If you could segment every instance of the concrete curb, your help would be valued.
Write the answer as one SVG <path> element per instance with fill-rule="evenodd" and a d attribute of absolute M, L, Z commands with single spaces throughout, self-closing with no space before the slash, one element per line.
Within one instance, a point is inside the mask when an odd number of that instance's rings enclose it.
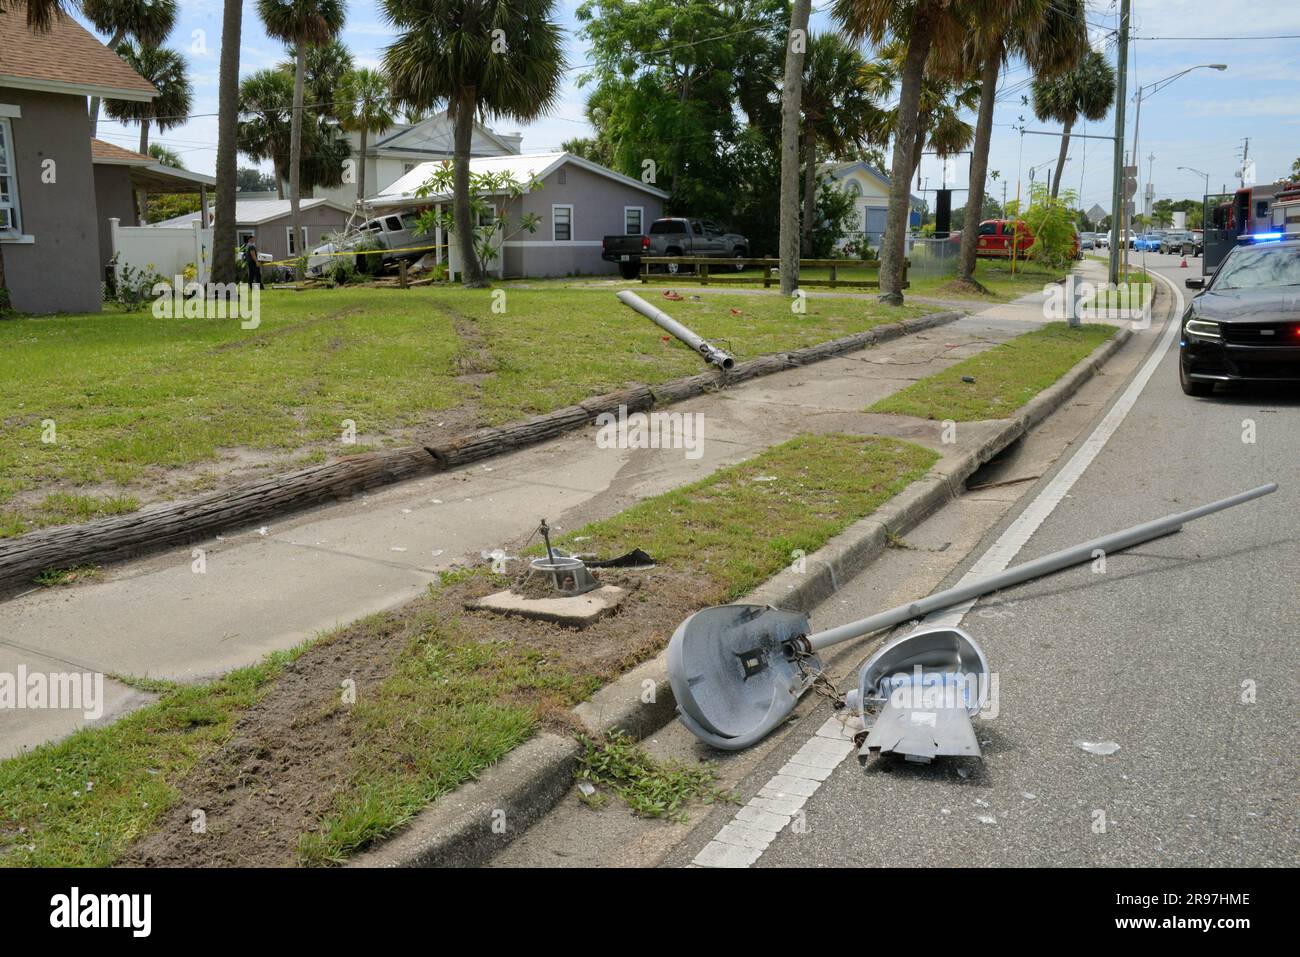
<path fill-rule="evenodd" d="M 411 825 L 386 842 L 353 858 L 347 866 L 362 867 L 461 867 L 481 865 L 543 815 L 549 812 L 570 788 L 580 746 L 571 738 L 545 732 L 517 747 L 479 777 L 437 800 L 415 818 Z"/>
<path fill-rule="evenodd" d="M 578 744 L 548 733 L 511 752 L 480 779 L 440 799 L 416 817 L 400 836 L 350 861 L 350 866 L 455 866 L 486 861 L 560 801 L 571 786 Z M 786 568 L 740 601 L 808 612 L 875 561 L 888 546 L 889 533 L 901 534 L 909 531 L 960 494 L 968 477 L 1072 397 L 1133 334 L 1124 326 L 972 450 L 951 461 L 941 460 L 929 475 L 913 483 L 871 515 L 855 523 L 808 557 L 802 574 Z M 640 740 L 665 726 L 675 717 L 676 708 L 666 669 L 666 652 L 661 652 L 602 688 L 573 712 L 590 734 L 620 730 Z M 489 828 L 491 809 L 505 810 L 506 831 L 498 835 Z"/>
<path fill-rule="evenodd" d="M 631 412 L 661 406 L 752 379 L 846 354 L 955 321 L 964 313 L 947 311 L 874 327 L 866 331 L 789 352 L 770 355 L 738 364 L 730 373 L 713 370 L 648 387 L 643 385 L 610 393 L 509 425 L 460 435 L 435 446 L 414 446 L 361 454 L 247 482 L 192 498 L 152 504 L 134 513 L 84 523 L 43 529 L 0 541 L 0 596 L 30 587 L 35 576 L 48 569 L 107 564 L 190 543 L 278 517 L 341 500 L 384 485 L 465 465 L 538 443 L 592 423 L 603 413 L 616 413 L 621 405 Z"/>

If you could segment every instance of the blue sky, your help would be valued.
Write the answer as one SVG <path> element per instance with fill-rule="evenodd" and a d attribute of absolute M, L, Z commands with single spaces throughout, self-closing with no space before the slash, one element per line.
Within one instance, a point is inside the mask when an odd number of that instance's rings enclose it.
<path fill-rule="evenodd" d="M 1204 179 L 1176 167 L 1189 166 L 1209 174 L 1212 190 L 1235 187 L 1245 137 L 1261 183 L 1283 176 L 1300 153 L 1300 114 L 1296 94 L 1300 80 L 1300 40 L 1222 40 L 1134 39 L 1130 51 L 1129 91 L 1200 63 L 1225 63 L 1226 73 L 1198 69 L 1144 102 L 1139 147 L 1142 188 L 1150 171 L 1156 198 L 1200 196 Z M 1133 0 L 1134 37 L 1237 37 L 1270 34 L 1300 34 L 1300 5 L 1291 0 Z M 194 117 L 182 126 L 151 138 L 179 152 L 189 168 L 212 173 L 215 159 L 215 116 L 217 101 L 217 68 L 220 45 L 222 0 L 180 0 L 180 21 L 169 43 L 187 56 L 195 90 Z M 1029 129 L 1059 129 L 1036 121 L 1019 99 L 1028 74 L 1022 64 L 1012 64 L 1006 73 L 996 117 L 990 163 L 1014 196 L 1017 179 L 1027 188 L 1031 166 L 1040 181 L 1054 166 L 1059 141 L 1052 137 L 1017 133 L 1022 114 Z M 584 118 L 585 93 L 575 84 L 579 70 L 570 71 L 557 111 L 523 127 L 509 120 L 492 124 L 506 132 L 523 131 L 525 152 L 553 148 L 569 137 L 590 133 Z M 1079 192 L 1084 209 L 1096 203 L 1109 210 L 1111 142 L 1073 140 L 1064 185 Z M 361 65 L 375 65 L 392 35 L 377 4 L 349 0 L 347 25 L 342 37 Z M 283 48 L 264 34 L 251 1 L 244 4 L 241 76 L 284 59 Z M 1118 20 L 1118 0 L 1088 0 L 1088 19 L 1095 44 L 1116 56 L 1112 32 Z M 585 46 L 577 36 L 576 0 L 558 0 L 559 17 L 565 29 L 569 64 L 585 63 Z M 139 143 L 136 129 L 101 119 L 99 136 L 132 148 Z M 926 158 L 919 176 L 932 189 L 942 173 L 938 160 Z M 1087 132 L 1112 135 L 1113 117 L 1090 126 Z M 814 30 L 833 27 L 828 15 L 814 13 Z M 1126 136 L 1132 144 L 1134 108 L 1130 99 Z M 957 161 L 957 185 L 965 185 L 965 159 Z M 829 0 L 815 0 L 815 8 L 829 8 Z"/>

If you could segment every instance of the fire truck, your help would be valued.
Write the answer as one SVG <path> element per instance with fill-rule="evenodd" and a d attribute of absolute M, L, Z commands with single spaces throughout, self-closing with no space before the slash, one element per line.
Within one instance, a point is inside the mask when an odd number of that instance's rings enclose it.
<path fill-rule="evenodd" d="M 1225 255 L 1237 245 L 1262 239 L 1281 238 L 1273 235 L 1279 231 L 1274 217 L 1281 206 L 1284 223 L 1288 214 L 1292 217 L 1292 232 L 1300 232 L 1300 183 L 1264 184 L 1244 187 L 1230 194 L 1214 194 L 1205 196 L 1206 218 L 1204 236 L 1203 272 L 1207 277 L 1215 271 Z"/>
<path fill-rule="evenodd" d="M 1274 197 L 1271 209 L 1272 221 L 1272 231 L 1277 234 L 1279 239 L 1286 238 L 1300 238 L 1300 185 L 1292 184 L 1282 188 Z"/>

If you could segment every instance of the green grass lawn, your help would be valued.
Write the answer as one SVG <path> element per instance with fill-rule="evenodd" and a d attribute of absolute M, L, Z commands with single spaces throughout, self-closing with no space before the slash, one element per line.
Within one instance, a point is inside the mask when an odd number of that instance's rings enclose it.
<path fill-rule="evenodd" d="M 1071 329 L 1064 323 L 1052 323 L 959 362 L 943 371 L 924 378 L 869 407 L 867 411 L 907 415 L 936 420 L 972 421 L 1006 417 L 1060 378 L 1075 364 L 1117 331 L 1114 326 L 1093 324 Z M 962 381 L 964 376 L 973 378 L 973 382 Z"/>
<path fill-rule="evenodd" d="M 489 292 L 449 288 L 264 291 L 260 328 L 244 331 L 236 321 L 154 318 L 149 312 L 25 318 L 0 322 L 0 538 L 47 525 L 131 511 L 143 503 L 213 486 L 221 471 L 253 458 L 257 466 L 282 469 L 362 450 L 339 441 L 349 419 L 364 443 L 395 442 L 460 407 L 473 406 L 468 421 L 500 424 L 635 383 L 657 383 L 704 368 L 695 354 L 616 301 L 612 292 L 551 286 L 538 289 L 503 287 L 504 300 Z M 739 359 L 805 346 L 925 312 L 921 307 L 890 308 L 857 300 L 811 301 L 805 315 L 793 315 L 787 302 L 774 297 L 712 296 L 661 305 L 705 337 L 724 339 Z"/>
<path fill-rule="evenodd" d="M 709 603 L 721 603 L 740 597 L 791 563 L 795 548 L 810 553 L 925 474 L 939 456 L 929 449 L 890 438 L 827 434 L 798 437 L 692 484 L 642 502 L 612 518 L 587 525 L 562 538 L 561 544 L 603 554 L 619 554 L 641 546 L 664 565 L 710 585 Z M 396 829 L 430 801 L 489 764 L 505 741 L 531 731 L 536 717 L 523 724 L 517 711 L 505 711 L 498 720 L 480 722 L 484 710 L 510 698 L 509 691 L 522 685 L 566 690 L 568 705 L 588 697 L 600 683 L 581 673 L 560 674 L 531 658 L 465 642 L 465 637 L 438 632 L 445 624 L 432 625 L 399 660 L 396 674 L 386 681 L 364 716 L 364 731 L 354 739 L 353 778 L 336 794 L 333 808 L 317 831 L 303 836 L 299 853 L 304 863 L 317 864 L 342 860 L 353 850 Z M 458 701 L 462 689 L 482 689 L 484 698 L 468 709 Z M 462 665 L 460 678 L 455 663 L 467 654 L 474 666 Z"/>
<path fill-rule="evenodd" d="M 540 694 L 567 707 L 589 696 L 601 682 L 578 653 L 564 664 L 510 641 L 480 641 L 473 623 L 430 614 L 430 604 L 417 602 L 397 613 L 370 617 L 308 645 L 212 682 L 190 686 L 161 686 L 162 699 L 113 724 L 80 731 L 64 741 L 0 762 L 0 866 L 105 866 L 117 860 L 134 840 L 156 826 L 179 796 L 185 775 L 230 739 L 239 715 L 266 693 L 290 659 L 298 670 L 311 667 L 312 654 L 333 655 L 348 631 L 367 642 L 381 630 L 410 637 L 387 676 L 361 696 L 348 715 L 346 780 L 337 784 L 319 826 L 298 839 L 299 861 L 309 864 L 329 863 L 394 830 L 431 801 L 474 776 L 533 734 L 542 722 Z M 926 473 L 939 456 L 931 450 L 892 438 L 826 434 L 799 437 L 686 487 L 643 501 L 617 516 L 576 530 L 565 541 L 582 538 L 582 548 L 617 554 L 637 545 L 650 551 L 662 566 L 701 585 L 697 593 L 707 604 L 737 598 L 790 563 L 793 549 L 814 550 Z M 302 701 L 304 720 L 323 703 Z"/>

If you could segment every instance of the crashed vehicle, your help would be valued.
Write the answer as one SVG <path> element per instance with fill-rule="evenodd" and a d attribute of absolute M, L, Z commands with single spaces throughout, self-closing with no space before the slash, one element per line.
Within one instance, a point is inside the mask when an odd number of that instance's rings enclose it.
<path fill-rule="evenodd" d="M 410 212 L 393 212 L 367 220 L 354 229 L 347 229 L 343 235 L 313 249 L 308 257 L 306 271 L 309 277 L 322 277 L 341 258 L 339 254 L 358 249 L 355 263 L 360 271 L 378 271 L 368 260 L 381 257 L 384 268 L 392 267 L 402 260 L 412 263 L 418 262 L 432 247 L 434 242 L 432 233 L 421 231 L 417 214 Z M 362 252 L 378 248 L 384 252 Z"/>

